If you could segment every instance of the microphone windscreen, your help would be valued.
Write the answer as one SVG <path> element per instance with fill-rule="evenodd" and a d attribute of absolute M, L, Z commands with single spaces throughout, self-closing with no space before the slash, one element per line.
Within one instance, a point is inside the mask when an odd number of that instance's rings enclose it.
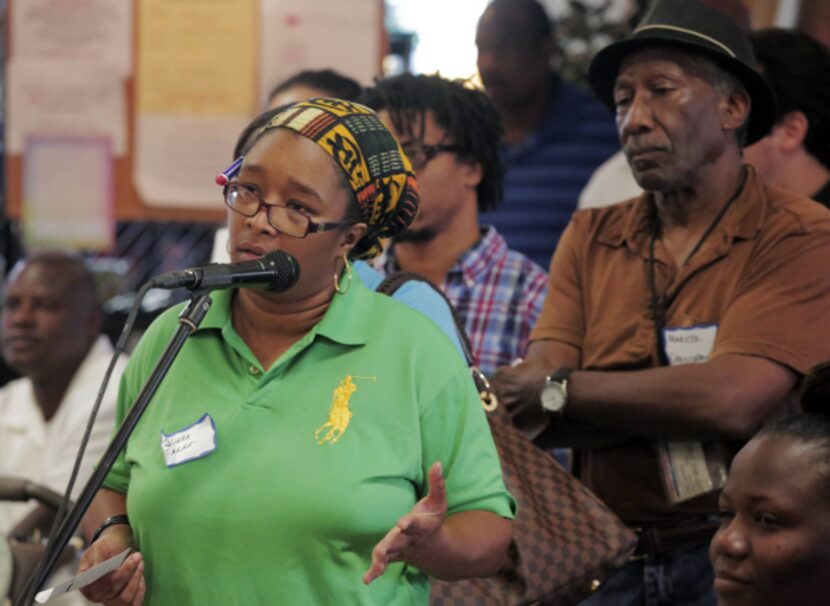
<path fill-rule="evenodd" d="M 280 250 L 274 250 L 265 254 L 262 259 L 267 266 L 272 268 L 274 275 L 270 284 L 266 289 L 272 292 L 283 292 L 294 286 L 298 280 L 300 275 L 300 267 L 295 257 L 287 252 Z"/>

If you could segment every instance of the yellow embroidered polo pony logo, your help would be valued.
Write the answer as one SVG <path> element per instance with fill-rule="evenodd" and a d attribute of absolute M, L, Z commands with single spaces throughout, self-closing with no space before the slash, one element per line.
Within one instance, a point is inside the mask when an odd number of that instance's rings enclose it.
<path fill-rule="evenodd" d="M 347 375 L 334 390 L 332 402 L 327 422 L 317 429 L 315 433 L 315 438 L 320 445 L 327 443 L 332 444 L 336 443 L 347 429 L 352 417 L 352 412 L 349 407 L 350 398 L 357 388 L 353 381 L 352 375 Z M 377 377 L 355 377 L 375 381 Z"/>

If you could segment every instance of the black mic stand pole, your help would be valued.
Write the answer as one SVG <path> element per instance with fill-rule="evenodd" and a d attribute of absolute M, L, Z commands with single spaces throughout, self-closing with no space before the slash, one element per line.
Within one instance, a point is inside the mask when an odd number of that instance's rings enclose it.
<path fill-rule="evenodd" d="M 38 567 L 28 581 L 26 589 L 14 606 L 28 606 L 33 603 L 35 594 L 49 576 L 92 501 L 129 438 L 187 338 L 196 331 L 210 308 L 212 301 L 208 293 L 198 291 L 193 293 L 191 300 L 179 316 L 179 326 L 118 430 L 74 505 L 49 541 L 46 552 Z"/>

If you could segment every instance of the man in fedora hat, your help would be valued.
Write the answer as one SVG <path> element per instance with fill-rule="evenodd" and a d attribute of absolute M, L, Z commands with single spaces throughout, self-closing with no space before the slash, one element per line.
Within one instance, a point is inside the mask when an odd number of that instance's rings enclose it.
<path fill-rule="evenodd" d="M 587 603 L 594 604 L 714 604 L 713 580 L 736 594 L 753 579 L 740 577 L 738 569 L 713 571 L 707 557 L 707 544 L 718 524 L 717 494 L 735 450 L 768 419 L 795 406 L 798 381 L 815 364 L 830 357 L 830 281 L 815 278 L 830 275 L 830 213 L 813 201 L 766 186 L 741 157 L 742 146 L 765 136 L 775 116 L 773 95 L 756 69 L 750 43 L 735 22 L 691 0 L 658 0 L 630 36 L 601 50 L 591 63 L 590 80 L 597 95 L 615 109 L 619 136 L 632 171 L 644 195 L 619 205 L 576 213 L 561 239 L 551 266 L 549 292 L 524 363 L 499 370 L 494 382 L 517 424 L 544 446 L 573 446 L 578 449 L 577 473 L 641 538 L 635 556 Z"/>

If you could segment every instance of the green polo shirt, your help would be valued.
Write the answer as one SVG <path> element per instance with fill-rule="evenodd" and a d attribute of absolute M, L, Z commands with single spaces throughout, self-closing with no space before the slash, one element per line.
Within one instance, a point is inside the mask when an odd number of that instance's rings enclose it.
<path fill-rule="evenodd" d="M 375 544 L 426 493 L 428 468 L 440 459 L 446 479 L 450 513 L 480 508 L 510 518 L 516 506 L 504 486 L 496 452 L 470 373 L 445 335 L 425 317 L 355 281 L 346 295 L 336 295 L 322 321 L 265 370 L 232 327 L 230 312 L 233 291 L 218 292 L 202 326 L 186 343 L 104 485 L 126 494 L 132 527 L 145 560 L 146 604 L 428 604 L 429 579 L 415 568 L 398 563 L 368 587 L 361 582 Z M 118 412 L 120 422 L 176 328 L 178 308 L 164 313 L 148 330 L 133 353 L 121 383 Z M 165 435 L 170 444 L 207 414 L 215 427 L 215 448 L 198 458 L 169 467 L 161 447 Z"/>

